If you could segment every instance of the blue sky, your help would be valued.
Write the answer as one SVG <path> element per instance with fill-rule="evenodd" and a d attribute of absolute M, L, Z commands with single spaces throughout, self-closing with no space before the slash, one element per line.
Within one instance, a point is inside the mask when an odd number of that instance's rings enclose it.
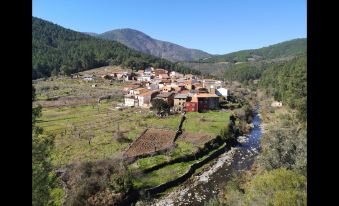
<path fill-rule="evenodd" d="M 84 32 L 93 32 L 100 33 L 114 29 L 123 28 L 132 28 L 143 32 L 156 39 L 172 42 L 188 48 L 200 49 L 213 54 L 223 54 L 244 49 L 259 48 L 295 38 L 303 38 L 307 36 L 306 0 L 32 0 L 32 15 L 44 19 L 73 30 Z"/>

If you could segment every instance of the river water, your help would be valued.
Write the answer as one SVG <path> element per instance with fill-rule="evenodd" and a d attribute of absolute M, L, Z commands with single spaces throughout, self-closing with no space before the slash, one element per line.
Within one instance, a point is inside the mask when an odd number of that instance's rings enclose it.
<path fill-rule="evenodd" d="M 225 152 L 212 162 L 210 167 L 202 173 L 191 178 L 179 187 L 158 199 L 153 199 L 147 205 L 166 206 L 170 205 L 174 206 L 193 205 L 197 206 L 202 205 L 210 199 L 216 196 L 220 191 L 227 181 L 229 181 L 233 173 L 239 174 L 239 173 L 250 169 L 256 156 L 260 150 L 260 137 L 262 136 L 261 121 L 259 115 L 259 108 L 258 105 L 256 109 L 253 113 L 253 127 L 250 133 L 246 136 L 240 138 L 241 145 L 235 147 Z"/>

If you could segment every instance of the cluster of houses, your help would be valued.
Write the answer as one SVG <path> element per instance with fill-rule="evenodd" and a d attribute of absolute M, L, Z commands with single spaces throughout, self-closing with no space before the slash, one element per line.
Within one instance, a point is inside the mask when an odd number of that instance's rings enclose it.
<path fill-rule="evenodd" d="M 223 101 L 227 100 L 228 90 L 222 87 L 223 83 L 222 81 L 210 79 L 201 79 L 191 74 L 187 74 L 185 75 L 174 71 L 168 72 L 167 70 L 159 68 L 155 69 L 151 67 L 144 70 L 140 70 L 135 73 L 127 73 L 122 76 L 127 81 L 131 81 L 131 84 L 127 85 L 124 89 L 125 94 L 124 99 L 124 107 L 136 107 L 151 108 L 151 99 L 161 99 L 167 102 L 171 107 L 173 111 L 182 112 L 180 111 L 195 112 L 199 112 L 219 109 L 219 101 Z"/>

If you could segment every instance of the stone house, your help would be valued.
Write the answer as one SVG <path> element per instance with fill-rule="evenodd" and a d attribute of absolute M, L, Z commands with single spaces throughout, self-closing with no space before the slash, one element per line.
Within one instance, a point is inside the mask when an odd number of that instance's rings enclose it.
<path fill-rule="evenodd" d="M 165 93 L 158 94 L 155 98 L 164 100 L 166 102 L 172 107 L 174 104 L 174 97 L 175 93 L 173 92 L 163 92 Z"/>
<path fill-rule="evenodd" d="M 185 104 L 188 98 L 188 94 L 176 94 L 174 97 L 174 111 L 183 111 L 183 109 L 185 106 Z"/>

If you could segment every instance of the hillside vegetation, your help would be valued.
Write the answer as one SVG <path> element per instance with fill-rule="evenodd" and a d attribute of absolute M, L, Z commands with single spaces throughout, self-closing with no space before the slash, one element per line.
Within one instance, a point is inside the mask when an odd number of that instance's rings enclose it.
<path fill-rule="evenodd" d="M 47 77 L 60 74 L 69 74 L 90 69 L 97 67 L 109 65 L 121 65 L 128 68 L 135 69 L 143 68 L 149 66 L 160 67 L 165 69 L 178 71 L 184 73 L 190 73 L 198 74 L 199 72 L 175 64 L 167 60 L 158 58 L 150 55 L 139 52 L 129 48 L 118 42 L 105 40 L 70 30 L 44 20 L 32 16 L 32 79 Z"/>
<path fill-rule="evenodd" d="M 268 95 L 273 96 L 278 101 L 283 101 L 287 105 L 293 109 L 298 109 L 298 118 L 306 122 L 307 114 L 307 64 L 306 56 L 302 56 L 289 61 L 289 62 L 277 64 L 270 67 L 263 72 L 259 83 L 260 87 L 264 89 Z"/>
<path fill-rule="evenodd" d="M 306 120 L 307 114 L 307 74 L 306 55 L 302 55 L 289 60 L 276 63 L 266 63 L 262 62 L 237 64 L 225 69 L 224 76 L 225 80 L 241 82 L 253 89 L 259 88 L 266 92 L 267 95 L 273 97 L 276 101 L 281 101 L 292 109 L 296 109 L 298 112 L 298 118 L 301 120 Z M 259 84 L 254 84 L 255 80 L 259 80 Z"/>
<path fill-rule="evenodd" d="M 163 58 L 173 61 L 187 61 L 196 60 L 213 56 L 209 54 L 200 50 L 186 48 L 176 44 L 168 42 L 158 40 L 154 39 L 147 35 L 139 31 L 131 29 L 118 29 L 110 31 L 101 34 L 95 35 L 104 39 L 117 41 L 129 47 L 141 52 Z"/>
<path fill-rule="evenodd" d="M 212 75 L 216 78 L 223 79 L 231 81 L 235 80 L 243 82 L 259 78 L 263 70 L 272 64 L 283 63 L 289 61 L 295 58 L 306 54 L 306 39 L 295 39 L 259 49 L 256 49 L 239 51 L 223 55 L 216 56 L 202 60 L 196 61 L 184 61 L 180 62 L 180 65 L 191 68 L 200 72 L 205 76 L 208 75 Z"/>
<path fill-rule="evenodd" d="M 307 39 L 305 38 L 301 38 L 299 39 L 295 39 L 283 42 L 269 46 L 258 49 L 245 50 L 234 52 L 228 54 L 212 57 L 205 60 L 202 62 L 243 62 L 260 60 L 267 59 L 273 59 L 294 56 L 306 53 Z"/>
<path fill-rule="evenodd" d="M 257 99 L 260 104 L 260 111 L 262 123 L 263 135 L 260 142 L 261 146 L 261 150 L 251 170 L 234 176 L 225 186 L 222 193 L 221 198 L 212 199 L 209 203 L 209 205 L 271 205 L 276 206 L 307 205 L 307 64 L 306 66 L 307 58 L 304 54 L 289 61 L 271 64 L 266 66 L 260 73 L 259 83 L 255 85 L 250 81 L 255 90 L 257 88 Z M 283 107 L 275 108 L 271 106 L 273 100 L 283 101 Z"/>

